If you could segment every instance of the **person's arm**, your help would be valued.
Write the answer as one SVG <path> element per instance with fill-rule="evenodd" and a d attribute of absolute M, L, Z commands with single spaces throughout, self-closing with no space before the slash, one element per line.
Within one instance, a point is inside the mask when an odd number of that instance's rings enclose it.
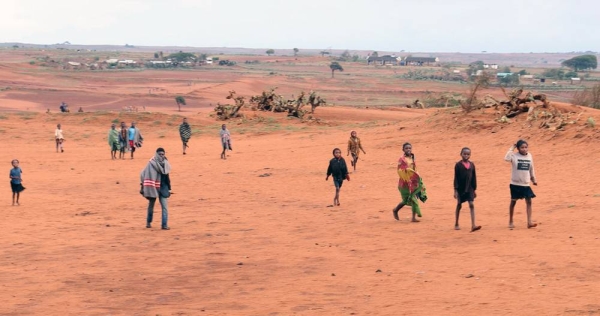
<path fill-rule="evenodd" d="M 351 151 L 352 144 L 352 140 L 350 139 L 348 142 L 347 151 L 347 155 L 348 157 Z"/>
<path fill-rule="evenodd" d="M 363 148 L 362 146 L 362 142 L 359 140 L 358 144 L 361 151 L 365 154 L 366 154 L 366 153 Z"/>
<path fill-rule="evenodd" d="M 537 185 L 537 182 L 534 169 L 534 164 L 533 159 L 531 155 L 532 154 L 528 154 L 531 156 L 530 175 L 531 182 L 535 185 Z"/>
<path fill-rule="evenodd" d="M 345 161 L 342 157 L 342 170 L 343 178 L 345 179 L 349 179 L 348 174 L 348 169 Z"/>
<path fill-rule="evenodd" d="M 473 170 L 472 181 L 472 185 L 474 192 L 474 197 L 476 197 L 477 183 L 476 170 L 475 166 L 471 161 L 471 163 Z"/>
<path fill-rule="evenodd" d="M 514 157 L 514 149 L 517 147 L 514 145 L 512 145 L 506 154 L 504 160 L 508 162 L 512 162 Z"/>
<path fill-rule="evenodd" d="M 329 177 L 332 173 L 332 168 L 331 163 L 330 161 L 327 171 L 327 175 L 326 179 L 327 181 Z"/>
<path fill-rule="evenodd" d="M 459 167 L 458 162 L 456 165 L 455 163 L 454 180 L 454 197 L 457 198 L 458 198 L 458 190 L 459 182 L 458 178 L 459 174 Z"/>

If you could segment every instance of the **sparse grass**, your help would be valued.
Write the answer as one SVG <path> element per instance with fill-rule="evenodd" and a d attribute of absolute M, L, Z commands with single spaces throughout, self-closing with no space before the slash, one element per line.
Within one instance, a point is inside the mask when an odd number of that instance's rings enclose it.
<path fill-rule="evenodd" d="M 36 117 L 38 113 L 32 112 L 20 112 L 16 114 L 22 118 L 20 119 L 26 120 L 30 120 L 35 118 L 35 115 Z"/>
<path fill-rule="evenodd" d="M 0 114 L 0 120 L 4 120 L 8 119 L 8 117 L 4 115 Z"/>
<path fill-rule="evenodd" d="M 153 122 L 152 121 L 152 126 L 157 126 L 162 124 L 162 122 L 158 120 L 157 120 Z M 168 126 L 168 123 L 167 124 Z"/>
<path fill-rule="evenodd" d="M 595 126 L 595 121 L 593 117 L 589 117 L 586 122 L 586 123 L 589 127 L 594 128 Z"/>
<path fill-rule="evenodd" d="M 571 204 L 570 204 L 566 207 L 571 208 L 573 208 L 577 205 Z"/>
<path fill-rule="evenodd" d="M 89 134 L 82 134 L 81 137 L 85 139 L 89 138 L 91 135 Z"/>
<path fill-rule="evenodd" d="M 117 118 L 116 118 L 111 121 L 113 124 L 117 124 L 121 121 Z"/>

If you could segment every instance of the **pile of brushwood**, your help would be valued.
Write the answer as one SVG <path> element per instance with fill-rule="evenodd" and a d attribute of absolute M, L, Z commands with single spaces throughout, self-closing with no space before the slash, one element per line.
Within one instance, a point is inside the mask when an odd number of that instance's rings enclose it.
<path fill-rule="evenodd" d="M 508 93 L 502 88 L 506 100 L 499 100 L 487 94 L 483 99 L 478 99 L 475 95 L 471 95 L 465 102 L 461 103 L 461 107 L 467 112 L 478 109 L 487 108 L 494 108 L 500 117 L 498 121 L 504 123 L 509 122 L 511 118 L 514 118 L 526 112 L 528 121 L 538 121 L 540 128 L 547 128 L 553 131 L 561 129 L 568 124 L 575 124 L 580 118 L 583 113 L 571 112 L 562 110 L 552 105 L 545 94 L 535 94 L 530 91 L 524 94 L 523 88 L 517 88 Z"/>
<path fill-rule="evenodd" d="M 326 101 L 313 91 L 307 97 L 304 91 L 301 92 L 297 98 L 287 99 L 283 96 L 275 93 L 276 87 L 267 91 L 263 91 L 261 95 L 257 95 L 250 98 L 250 102 L 253 110 L 277 112 L 287 113 L 287 115 L 293 117 L 302 118 L 309 112 L 303 108 L 309 104 L 311 108 L 310 113 L 312 114 L 318 106 L 325 105 Z"/>
<path fill-rule="evenodd" d="M 218 103 L 214 110 L 218 119 L 225 120 L 233 118 L 240 117 L 241 115 L 240 111 L 245 104 L 245 98 L 241 96 L 236 96 L 236 92 L 232 89 L 226 99 L 232 99 L 235 103 L 234 105 L 222 104 Z"/>

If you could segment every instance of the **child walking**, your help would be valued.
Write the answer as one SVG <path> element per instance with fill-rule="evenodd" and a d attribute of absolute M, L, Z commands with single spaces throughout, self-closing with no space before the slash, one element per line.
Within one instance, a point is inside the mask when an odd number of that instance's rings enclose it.
<path fill-rule="evenodd" d="M 481 229 L 483 227 L 475 225 L 475 217 L 474 200 L 476 197 L 477 182 L 475 164 L 470 161 L 471 151 L 469 148 L 465 147 L 461 151 L 462 160 L 455 164 L 454 187 L 454 197 L 457 201 L 456 211 L 455 230 L 460 230 L 459 219 L 460 211 L 464 202 L 468 202 L 470 210 L 471 220 L 471 232 L 473 232 Z"/>
<path fill-rule="evenodd" d="M 64 152 L 63 145 L 64 140 L 62 128 L 61 130 L 61 124 L 58 124 L 56 129 L 55 132 L 56 150 L 57 154 L 60 148 L 60 152 L 62 153 Z"/>
<path fill-rule="evenodd" d="M 353 166 L 353 170 L 356 171 L 357 164 L 359 157 L 359 150 L 366 154 L 366 153 L 362 147 L 361 141 L 358 137 L 356 131 L 351 131 L 351 135 L 349 140 L 348 143 L 348 155 L 352 154 L 352 158 L 351 165 Z"/>
<path fill-rule="evenodd" d="M 331 175 L 332 175 L 334 184 L 336 191 L 333 203 L 330 207 L 335 206 L 340 206 L 339 195 L 344 179 L 350 180 L 346 163 L 339 148 L 335 148 L 333 151 L 334 158 L 331 159 L 327 170 L 326 182 Z"/>
<path fill-rule="evenodd" d="M 415 216 L 422 217 L 419 205 L 419 199 L 423 202 L 427 201 L 427 196 L 424 184 L 421 177 L 416 170 L 415 156 L 412 152 L 412 146 L 409 142 L 402 145 L 403 153 L 398 162 L 397 172 L 399 177 L 398 188 L 401 194 L 402 200 L 393 210 L 393 216 L 398 222 L 399 218 L 398 211 L 406 205 L 411 206 L 412 212 L 412 222 L 419 222 Z"/>
<path fill-rule="evenodd" d="M 530 186 L 530 182 L 537 186 L 532 155 L 528 151 L 528 143 L 524 140 L 519 140 L 516 144 L 511 147 L 505 156 L 505 161 L 512 163 L 512 169 L 510 186 L 511 200 L 509 210 L 509 228 L 512 229 L 514 228 L 513 220 L 514 208 L 518 199 L 525 199 L 527 208 L 527 227 L 532 228 L 538 225 L 532 221 L 532 199 L 535 195 Z M 515 148 L 519 151 L 514 152 Z"/>
<path fill-rule="evenodd" d="M 232 150 L 231 143 L 231 135 L 225 124 L 223 124 L 220 133 L 220 135 L 222 147 L 221 159 L 227 160 L 226 159 L 226 150 Z"/>
<path fill-rule="evenodd" d="M 22 184 L 22 180 L 21 176 L 22 172 L 21 168 L 19 166 L 19 161 L 15 158 L 11 163 L 13 167 L 10 171 L 11 187 L 13 193 L 12 196 L 12 206 L 19 205 L 20 192 L 25 189 Z"/>

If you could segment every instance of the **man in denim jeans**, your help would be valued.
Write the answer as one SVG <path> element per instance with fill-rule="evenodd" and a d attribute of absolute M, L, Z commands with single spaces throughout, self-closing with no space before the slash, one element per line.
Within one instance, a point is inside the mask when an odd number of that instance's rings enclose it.
<path fill-rule="evenodd" d="M 161 227 L 164 231 L 170 229 L 167 224 L 168 220 L 168 206 L 167 202 L 170 195 L 171 186 L 169 174 L 171 168 L 170 164 L 165 155 L 165 150 L 162 148 L 157 148 L 155 155 L 148 163 L 146 167 L 142 171 L 140 176 L 141 182 L 141 189 L 140 193 L 149 201 L 147 212 L 147 223 L 146 228 L 151 228 L 151 224 L 153 217 L 155 201 L 158 197 L 162 210 L 162 218 Z"/>

